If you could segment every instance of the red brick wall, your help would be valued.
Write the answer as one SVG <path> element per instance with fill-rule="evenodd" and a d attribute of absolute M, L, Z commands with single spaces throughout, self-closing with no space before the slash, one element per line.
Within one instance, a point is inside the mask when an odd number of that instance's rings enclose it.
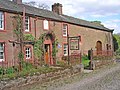
<path fill-rule="evenodd" d="M 71 24 L 65 23 L 68 24 L 68 30 L 69 36 L 76 36 L 80 35 L 81 37 L 80 49 L 82 53 L 84 53 L 88 51 L 88 50 L 92 48 L 94 50 L 96 50 L 96 43 L 98 40 L 102 42 L 103 50 L 106 50 L 106 44 L 110 44 L 112 46 L 112 50 L 113 50 L 112 39 L 112 34 L 109 32 L 99 30 L 85 27 L 75 25 Z M 49 20 L 48 19 L 49 23 L 49 30 L 44 30 L 43 27 L 43 21 L 44 19 L 30 17 L 30 32 L 28 32 L 34 36 L 34 37 L 39 38 L 42 33 L 45 33 L 51 30 L 54 31 L 55 35 L 56 35 L 56 39 L 58 39 L 59 45 L 62 46 L 62 47 L 58 48 L 58 50 L 57 57 L 61 57 L 63 55 L 63 44 L 68 42 L 66 37 L 63 37 L 62 32 L 62 26 L 64 22 L 60 22 Z M 14 47 L 13 47 L 11 42 L 10 44 L 8 40 L 14 40 L 16 39 L 14 34 L 14 30 L 13 21 L 14 21 L 12 17 L 12 16 L 16 15 L 14 14 L 5 12 L 5 29 L 4 31 L 0 31 L 0 41 L 4 41 L 6 46 L 6 61 L 9 62 L 13 62 L 15 58 L 16 60 L 17 58 L 17 53 L 19 50 L 19 45 L 17 45 Z M 36 31 L 36 36 L 35 33 L 35 29 Z M 35 23 L 36 21 L 36 25 L 35 27 Z M 9 64 L 10 66 L 13 64 Z M 36 30 L 35 28 L 36 26 Z"/>

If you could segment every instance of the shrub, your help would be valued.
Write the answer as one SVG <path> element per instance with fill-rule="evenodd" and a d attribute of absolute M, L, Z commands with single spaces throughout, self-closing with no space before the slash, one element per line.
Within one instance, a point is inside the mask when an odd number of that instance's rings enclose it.
<path fill-rule="evenodd" d="M 83 55 L 85 56 L 82 56 L 82 63 L 84 66 L 84 68 L 88 67 L 89 65 L 90 60 L 89 60 L 87 55 Z"/>

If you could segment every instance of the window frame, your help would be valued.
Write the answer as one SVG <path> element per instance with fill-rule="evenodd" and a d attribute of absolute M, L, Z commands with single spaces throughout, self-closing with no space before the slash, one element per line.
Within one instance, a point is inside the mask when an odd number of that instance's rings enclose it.
<path fill-rule="evenodd" d="M 31 47 L 25 47 L 25 59 L 31 59 L 32 57 L 32 52 Z M 26 51 L 26 49 L 27 49 L 27 50 Z M 28 49 L 29 49 L 29 50 L 28 51 Z M 29 52 L 29 53 L 28 54 L 28 52 Z M 29 57 L 28 58 L 28 56 L 29 56 Z"/>
<path fill-rule="evenodd" d="M 25 32 L 30 32 L 30 17 L 29 16 L 25 16 Z M 26 22 L 26 20 L 27 20 L 27 21 Z"/>
<path fill-rule="evenodd" d="M 2 55 L 3 59 L 0 59 L 0 62 L 5 61 L 5 43 L 1 42 L 0 43 L 1 44 L 3 44 L 3 48 L 2 52 L 0 49 L 0 53 L 1 52 L 3 53 L 3 57 Z"/>
<path fill-rule="evenodd" d="M 47 19 L 43 20 L 43 28 L 44 30 L 49 30 L 49 21 Z M 47 26 L 46 25 L 47 24 Z M 48 27 L 46 28 L 46 27 Z"/>
<path fill-rule="evenodd" d="M 68 25 L 67 24 L 63 24 L 62 32 L 63 36 L 67 36 L 68 32 Z M 65 29 L 64 27 L 65 25 Z"/>
<path fill-rule="evenodd" d="M 66 56 L 68 55 L 68 45 L 67 44 L 63 44 L 63 55 Z M 65 52 L 66 52 L 66 53 L 65 54 Z"/>
<path fill-rule="evenodd" d="M 1 26 L 0 25 L 0 30 L 4 30 L 4 20 L 5 16 L 4 18 L 4 12 L 0 11 L 0 22 L 2 22 L 2 24 L 0 24 Z"/>

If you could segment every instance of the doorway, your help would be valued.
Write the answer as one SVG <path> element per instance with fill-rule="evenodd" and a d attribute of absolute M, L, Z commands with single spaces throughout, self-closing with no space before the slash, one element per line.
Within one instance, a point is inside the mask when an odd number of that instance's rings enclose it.
<path fill-rule="evenodd" d="M 44 45 L 45 53 L 45 62 L 48 66 L 50 62 L 50 44 L 46 44 Z"/>
<path fill-rule="evenodd" d="M 102 53 L 102 42 L 101 41 L 97 41 L 96 46 L 97 51 L 97 55 L 101 55 Z"/>

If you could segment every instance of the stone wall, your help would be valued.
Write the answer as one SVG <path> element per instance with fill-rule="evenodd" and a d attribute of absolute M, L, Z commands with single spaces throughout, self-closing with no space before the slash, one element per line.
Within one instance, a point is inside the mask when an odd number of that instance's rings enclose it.
<path fill-rule="evenodd" d="M 82 72 L 82 70 L 83 70 L 81 66 L 83 65 L 77 65 L 75 66 L 70 68 L 64 69 L 59 69 L 58 71 L 42 74 L 38 73 L 40 72 L 35 73 L 35 75 L 31 76 L 30 75 L 26 77 L 16 78 L 18 79 L 8 80 L 9 79 L 5 80 L 1 80 L 0 83 L 0 90 L 22 90 L 23 87 L 26 87 L 36 83 L 41 83 L 41 84 L 52 80 L 59 79 L 64 77 L 68 77 L 78 73 Z"/>
<path fill-rule="evenodd" d="M 113 60 L 93 60 L 92 63 L 92 67 L 91 65 L 92 69 L 96 69 L 102 67 L 104 65 L 112 64 L 116 62 L 116 61 L 112 59 Z"/>

